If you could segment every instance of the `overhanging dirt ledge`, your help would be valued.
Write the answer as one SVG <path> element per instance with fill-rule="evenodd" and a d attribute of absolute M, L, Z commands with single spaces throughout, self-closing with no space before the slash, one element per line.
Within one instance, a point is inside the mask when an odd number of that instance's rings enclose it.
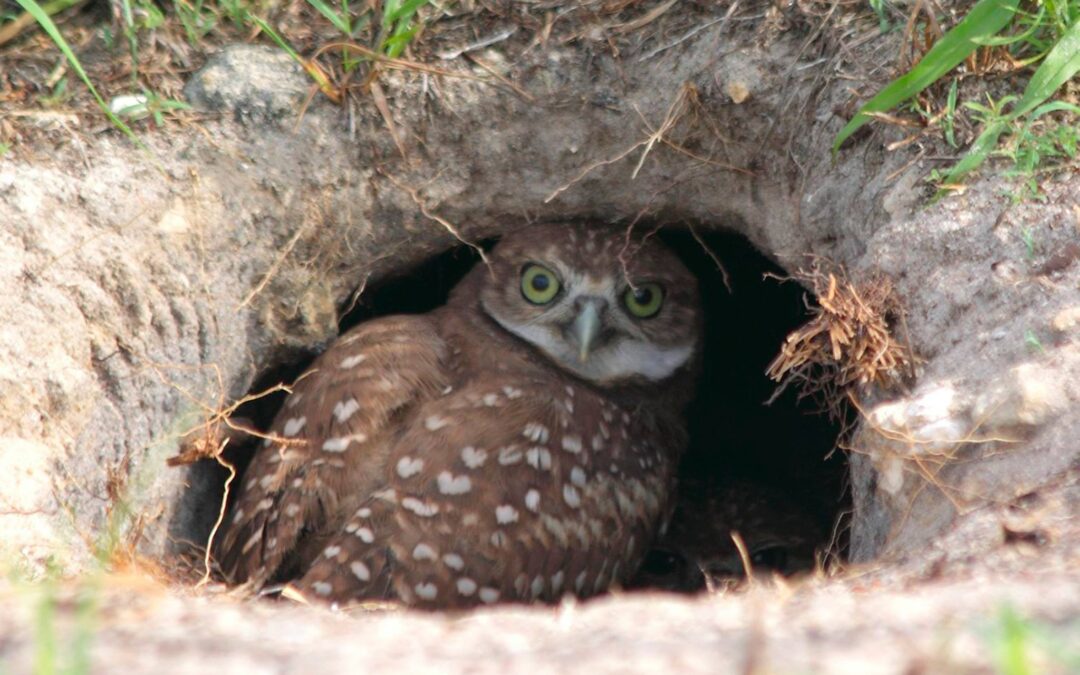
<path fill-rule="evenodd" d="M 666 223 L 736 230 L 780 263 L 794 269 L 808 253 L 828 258 L 854 272 L 880 270 L 894 278 L 907 307 L 906 324 L 913 349 L 925 359 L 913 392 L 867 400 L 867 423 L 853 441 L 856 558 L 882 554 L 922 571 L 933 564 L 968 564 L 1002 545 L 1019 526 L 1009 520 L 1020 498 L 1047 488 L 1075 515 L 1076 438 L 1080 430 L 1080 264 L 1064 255 L 1080 229 L 1080 177 L 1065 173 L 1047 184 L 1045 202 L 1013 204 L 999 192 L 1006 182 L 993 177 L 926 210 L 917 180 L 926 167 L 882 150 L 883 131 L 849 144 L 834 164 L 827 148 L 843 120 L 833 112 L 849 102 L 848 85 L 823 72 L 835 54 L 805 54 L 802 36 L 786 35 L 765 47 L 718 24 L 655 56 L 596 56 L 587 68 L 574 45 L 522 52 L 513 42 L 488 54 L 533 99 L 474 80 L 439 79 L 437 94 L 423 76 L 404 72 L 387 77 L 397 143 L 373 104 L 360 105 L 352 137 L 341 111 L 319 101 L 296 120 L 308 84 L 294 65 L 274 50 L 240 46 L 216 58 L 189 86 L 189 95 L 208 112 L 196 127 L 148 138 L 160 165 L 111 134 L 33 161 L 0 158 L 1 246 L 5 324 L 0 333 L 5 395 L 0 406 L 9 483 L 2 491 L 0 530 L 6 552 L 37 565 L 51 557 L 76 566 L 102 534 L 122 495 L 130 514 L 120 519 L 126 532 L 142 528 L 145 553 L 159 554 L 206 515 L 171 512 L 186 474 L 163 466 L 182 432 L 199 423 L 206 410 L 240 397 L 263 370 L 334 337 L 337 311 L 359 287 L 456 243 L 447 225 L 471 241 L 524 221 L 577 218 Z M 251 71 L 270 76 L 276 97 L 232 85 L 258 79 Z M 726 93 L 735 80 L 751 94 L 738 105 Z M 824 55 L 825 66 L 801 68 Z"/>

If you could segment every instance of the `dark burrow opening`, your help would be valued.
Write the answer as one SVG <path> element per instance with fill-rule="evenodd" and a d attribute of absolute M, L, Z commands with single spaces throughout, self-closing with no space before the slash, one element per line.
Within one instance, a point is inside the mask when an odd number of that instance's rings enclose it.
<path fill-rule="evenodd" d="M 692 592 L 739 581 L 747 565 L 757 573 L 811 571 L 828 550 L 831 560 L 844 557 L 844 537 L 835 536 L 851 506 L 846 484 L 847 462 L 842 453 L 833 451 L 842 425 L 821 412 L 818 402 L 799 399 L 797 391 L 787 390 L 767 405 L 777 386 L 764 373 L 788 333 L 807 319 L 805 290 L 794 281 L 781 281 L 784 271 L 737 234 L 703 232 L 698 239 L 683 229 L 659 234 L 697 276 L 706 315 L 704 370 L 689 416 L 690 444 L 680 471 L 680 495 L 668 534 L 657 543 L 632 587 Z M 450 290 L 479 259 L 474 249 L 464 246 L 448 250 L 414 269 L 367 287 L 359 301 L 340 320 L 342 332 L 368 319 L 399 313 L 423 313 L 444 303 Z M 178 511 L 197 522 L 173 523 L 171 529 L 197 541 L 205 541 L 217 516 L 226 475 L 216 463 L 206 460 L 192 466 L 185 502 Z M 235 416 L 250 418 L 259 429 L 267 429 L 285 397 L 276 393 L 240 407 Z M 291 382 L 314 360 L 315 355 L 268 371 L 251 388 L 259 393 L 281 382 Z M 242 443 L 226 449 L 226 459 L 238 468 L 237 485 L 243 484 L 243 473 L 256 444 Z"/>

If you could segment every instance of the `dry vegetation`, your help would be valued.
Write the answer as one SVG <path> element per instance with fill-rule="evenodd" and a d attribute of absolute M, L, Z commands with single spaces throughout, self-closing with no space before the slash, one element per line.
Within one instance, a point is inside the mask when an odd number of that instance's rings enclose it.
<path fill-rule="evenodd" d="M 916 357 L 905 340 L 894 335 L 903 324 L 903 311 L 889 278 L 875 275 L 858 282 L 851 281 L 843 270 L 830 271 L 822 261 L 816 261 L 811 266 L 796 273 L 792 278 L 809 288 L 814 300 L 807 303 L 811 318 L 787 337 L 779 353 L 768 367 L 767 376 L 780 383 L 776 396 L 792 383 L 799 387 L 801 395 L 821 398 L 826 408 L 838 418 L 842 416 L 845 399 L 873 386 L 889 392 L 914 379 Z"/>

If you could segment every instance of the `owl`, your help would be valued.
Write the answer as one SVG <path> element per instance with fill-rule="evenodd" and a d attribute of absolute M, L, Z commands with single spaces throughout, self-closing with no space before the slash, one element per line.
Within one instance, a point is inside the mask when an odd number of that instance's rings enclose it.
<path fill-rule="evenodd" d="M 684 411 L 693 394 L 701 346 L 702 321 L 696 281 L 675 255 L 654 239 L 629 238 L 625 230 L 585 224 L 533 225 L 510 233 L 453 289 L 446 304 L 424 315 L 378 317 L 345 333 L 298 379 L 246 472 L 216 558 L 228 580 L 260 586 L 286 581 L 305 598 L 337 602 L 384 599 L 422 608 L 461 608 L 504 601 L 553 601 L 568 593 L 585 598 L 631 578 L 670 511 L 677 464 L 687 440 Z"/>
<path fill-rule="evenodd" d="M 714 585 L 741 581 L 745 576 L 745 564 L 732 536 L 736 532 L 745 545 L 748 560 L 752 573 L 788 575 L 814 569 L 816 549 L 824 543 L 824 533 L 816 519 L 777 488 L 744 480 L 725 480 L 697 477 L 682 481 L 675 511 L 665 534 L 648 553 L 639 573 L 629 584 L 631 588 L 654 588 L 684 592 L 698 591 Z"/>

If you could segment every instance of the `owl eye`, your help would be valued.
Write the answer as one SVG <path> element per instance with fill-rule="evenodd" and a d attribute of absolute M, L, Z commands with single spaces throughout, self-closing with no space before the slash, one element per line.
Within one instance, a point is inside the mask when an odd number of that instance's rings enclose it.
<path fill-rule="evenodd" d="M 554 272 L 539 264 L 531 263 L 524 267 L 521 278 L 521 287 L 522 293 L 526 300 L 537 305 L 544 305 L 550 303 L 557 295 L 561 287 L 560 283 Z"/>
<path fill-rule="evenodd" d="M 658 313 L 663 303 L 664 292 L 662 287 L 655 283 L 647 283 L 626 289 L 624 296 L 624 303 L 628 311 L 634 316 L 640 318 L 651 318 Z"/>

